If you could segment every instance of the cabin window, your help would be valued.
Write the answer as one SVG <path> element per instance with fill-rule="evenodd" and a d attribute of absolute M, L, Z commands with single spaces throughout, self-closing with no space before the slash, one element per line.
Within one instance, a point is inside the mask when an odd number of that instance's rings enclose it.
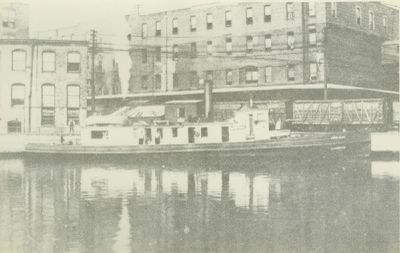
<path fill-rule="evenodd" d="M 208 137 L 208 128 L 206 127 L 202 127 L 201 130 L 201 137 Z"/>
<path fill-rule="evenodd" d="M 21 121 L 17 120 L 12 120 L 7 123 L 7 127 L 8 133 L 21 133 L 22 127 Z"/>
<path fill-rule="evenodd" d="M 178 136 L 178 128 L 174 127 L 173 129 L 172 127 L 172 136 L 173 138 L 177 138 Z"/>
<path fill-rule="evenodd" d="M 185 116 L 185 108 L 181 107 L 182 108 L 177 108 L 177 117 L 180 118 L 184 118 Z"/>
<path fill-rule="evenodd" d="M 105 130 L 101 131 L 91 131 L 91 138 L 94 139 L 107 139 L 108 137 L 108 131 L 104 131 Z"/>

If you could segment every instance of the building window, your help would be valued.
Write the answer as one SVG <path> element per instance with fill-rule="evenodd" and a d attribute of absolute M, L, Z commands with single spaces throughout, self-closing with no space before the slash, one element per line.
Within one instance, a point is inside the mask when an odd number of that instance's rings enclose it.
<path fill-rule="evenodd" d="M 141 51 L 142 58 L 142 62 L 143 64 L 147 63 L 148 53 L 147 55 L 147 50 L 146 48 L 142 48 Z"/>
<path fill-rule="evenodd" d="M 309 2 L 308 4 L 308 8 L 309 16 L 312 17 L 316 16 L 316 2 Z"/>
<path fill-rule="evenodd" d="M 245 70 L 245 73 L 246 83 L 258 83 L 258 69 L 255 67 L 250 67 Z"/>
<path fill-rule="evenodd" d="M 265 66 L 265 82 L 267 83 L 271 83 L 272 81 L 272 68 L 271 66 L 267 66 L 266 68 Z"/>
<path fill-rule="evenodd" d="M 265 5 L 264 8 L 264 22 L 268 23 L 271 22 L 271 5 Z"/>
<path fill-rule="evenodd" d="M 11 106 L 24 105 L 25 95 L 25 86 L 22 84 L 13 84 L 11 87 Z"/>
<path fill-rule="evenodd" d="M 176 111 L 177 113 L 177 117 L 180 118 L 185 118 L 185 108 L 181 107 L 176 109 L 178 110 Z"/>
<path fill-rule="evenodd" d="M 228 55 L 232 54 L 232 38 L 228 37 L 230 38 L 226 38 L 226 52 Z"/>
<path fill-rule="evenodd" d="M 80 72 L 81 68 L 81 56 L 79 52 L 69 52 L 67 56 L 67 72 Z"/>
<path fill-rule="evenodd" d="M 375 18 L 374 13 L 373 11 L 369 11 L 369 29 L 373 30 L 374 28 L 375 30 Z"/>
<path fill-rule="evenodd" d="M 229 10 L 225 12 L 225 26 L 227 27 L 231 27 L 232 25 L 232 12 Z"/>
<path fill-rule="evenodd" d="M 13 28 L 17 27 L 15 25 L 16 14 L 15 10 L 4 10 L 2 13 L 3 20 L 2 22 L 2 26 L 5 28 Z"/>
<path fill-rule="evenodd" d="M 178 45 L 173 45 L 173 57 L 172 57 L 174 61 L 178 60 L 178 56 L 179 52 L 178 53 L 179 48 L 178 50 Z"/>
<path fill-rule="evenodd" d="M 155 77 L 155 88 L 156 90 L 160 90 L 161 88 L 161 76 L 160 74 L 156 74 Z"/>
<path fill-rule="evenodd" d="M 173 138 L 177 138 L 178 136 L 178 128 L 177 127 L 173 127 L 172 130 L 172 136 Z"/>
<path fill-rule="evenodd" d="M 80 95 L 80 87 L 77 85 L 68 85 L 67 88 L 67 124 L 69 125 L 72 120 L 74 124 L 75 125 L 79 125 L 79 119 Z"/>
<path fill-rule="evenodd" d="M 55 62 L 56 60 L 55 53 L 50 51 L 46 51 L 42 53 L 42 71 L 45 72 L 54 72 L 55 70 L 55 66 L 56 66 Z"/>
<path fill-rule="evenodd" d="M 198 82 L 197 72 L 195 71 L 191 71 L 190 74 L 190 83 L 191 87 L 193 87 L 197 86 Z"/>
<path fill-rule="evenodd" d="M 386 33 L 388 31 L 387 26 L 387 17 L 385 16 L 383 16 L 382 24 L 384 32 Z"/>
<path fill-rule="evenodd" d="M 317 68 L 317 64 L 315 63 L 310 63 L 310 79 L 313 80 L 317 80 L 317 75 L 318 73 Z"/>
<path fill-rule="evenodd" d="M 247 53 L 252 53 L 253 49 L 253 37 L 251 36 L 247 36 L 246 39 L 246 47 Z"/>
<path fill-rule="evenodd" d="M 178 18 L 173 18 L 172 23 L 172 34 L 178 34 Z"/>
<path fill-rule="evenodd" d="M 191 42 L 190 49 L 190 57 L 192 58 L 196 58 L 197 56 L 197 46 L 195 42 L 193 42 L 192 44 Z"/>
<path fill-rule="evenodd" d="M 226 85 L 232 85 L 233 81 L 233 73 L 232 69 L 228 69 L 227 71 L 226 69 Z"/>
<path fill-rule="evenodd" d="M 246 11 L 246 24 L 248 25 L 252 25 L 253 23 L 253 10 L 250 6 L 250 8 L 247 8 Z"/>
<path fill-rule="evenodd" d="M 206 77 L 206 81 L 212 81 L 213 79 L 213 71 L 206 71 L 205 73 Z"/>
<path fill-rule="evenodd" d="M 161 23 L 160 21 L 156 21 L 155 26 L 156 30 L 155 28 L 155 36 L 161 36 Z"/>
<path fill-rule="evenodd" d="M 147 36 L 147 23 L 143 23 L 142 26 L 142 33 L 141 34 L 142 38 L 148 37 Z"/>
<path fill-rule="evenodd" d="M 337 2 L 331 2 L 331 16 L 335 18 L 337 17 Z"/>
<path fill-rule="evenodd" d="M 288 49 L 294 49 L 295 43 L 295 41 L 294 32 L 292 31 L 288 32 L 287 33 L 287 45 Z"/>
<path fill-rule="evenodd" d="M 361 25 L 361 15 L 362 17 L 361 9 L 360 7 L 356 7 L 356 23 L 357 25 Z"/>
<path fill-rule="evenodd" d="M 26 69 L 26 51 L 17 49 L 17 50 L 12 51 L 12 70 L 17 71 L 25 71 Z"/>
<path fill-rule="evenodd" d="M 317 38 L 316 29 L 315 25 L 311 25 L 310 27 L 309 25 L 309 45 L 312 46 L 316 46 L 317 42 Z"/>
<path fill-rule="evenodd" d="M 160 62 L 161 60 L 161 47 L 159 46 L 158 45 L 155 49 L 155 58 L 156 62 Z"/>
<path fill-rule="evenodd" d="M 55 122 L 55 86 L 52 84 L 46 84 L 42 85 L 42 97 L 41 118 L 41 125 L 46 126 L 54 126 Z"/>
<path fill-rule="evenodd" d="M 147 89 L 148 87 L 148 77 L 147 75 L 143 75 L 142 77 L 141 75 L 141 89 Z"/>
<path fill-rule="evenodd" d="M 207 48 L 206 46 L 207 55 L 210 55 L 208 56 L 212 55 L 212 48 L 213 50 L 212 45 L 212 41 L 207 41 Z"/>
<path fill-rule="evenodd" d="M 21 133 L 22 131 L 22 125 L 21 121 L 20 121 L 16 119 L 17 120 L 12 120 L 7 122 L 7 129 L 8 133 Z"/>
<path fill-rule="evenodd" d="M 196 16 L 190 16 L 190 28 L 191 32 L 192 32 L 196 31 L 197 27 L 197 20 Z"/>
<path fill-rule="evenodd" d="M 268 34 L 266 35 L 265 36 L 265 41 L 264 43 L 266 52 L 267 51 L 271 51 L 272 49 L 272 41 L 271 36 L 272 35 Z"/>
<path fill-rule="evenodd" d="M 208 137 L 208 128 L 206 127 L 202 127 L 201 130 L 201 137 Z"/>
<path fill-rule="evenodd" d="M 206 25 L 208 30 L 213 29 L 213 15 L 209 13 L 207 14 L 206 15 L 206 21 L 207 25 Z"/>
<path fill-rule="evenodd" d="M 287 4 L 286 2 L 286 8 L 287 20 L 294 20 L 294 7 L 292 2 L 288 2 Z"/>
<path fill-rule="evenodd" d="M 173 89 L 179 88 L 179 82 L 178 75 L 177 73 L 173 73 Z"/>
<path fill-rule="evenodd" d="M 288 65 L 287 73 L 287 77 L 288 81 L 294 81 L 295 79 L 295 66 L 291 64 L 292 65 Z"/>

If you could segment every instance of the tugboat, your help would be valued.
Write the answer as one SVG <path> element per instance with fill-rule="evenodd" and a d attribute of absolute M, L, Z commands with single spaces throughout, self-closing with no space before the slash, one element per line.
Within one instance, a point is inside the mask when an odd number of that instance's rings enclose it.
<path fill-rule="evenodd" d="M 204 152 L 244 152 L 249 153 L 289 149 L 297 149 L 326 147 L 332 149 L 340 149 L 348 145 L 366 143 L 370 141 L 369 133 L 358 132 L 302 133 L 293 133 L 287 129 L 281 129 L 280 121 L 276 123 L 275 129 L 270 129 L 268 110 L 260 109 L 250 106 L 245 106 L 235 113 L 234 118 L 226 122 L 178 122 L 171 125 L 165 122 L 149 124 L 137 124 L 126 126 L 115 124 L 104 124 L 107 122 L 93 122 L 82 130 L 78 144 L 67 145 L 58 143 L 56 144 L 30 143 L 26 145 L 25 152 L 29 154 L 58 154 L 62 155 L 69 154 L 81 155 L 114 154 L 162 154 Z"/>

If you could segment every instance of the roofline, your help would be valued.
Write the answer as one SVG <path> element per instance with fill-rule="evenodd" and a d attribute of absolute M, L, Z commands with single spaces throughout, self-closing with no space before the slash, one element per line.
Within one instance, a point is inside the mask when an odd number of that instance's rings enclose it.
<path fill-rule="evenodd" d="M 244 92 L 249 91 L 262 91 L 285 90 L 320 90 L 324 89 L 324 83 L 316 83 L 314 84 L 288 84 L 272 85 L 268 85 L 249 87 L 234 87 L 214 88 L 213 91 L 214 94 L 225 93 Z M 179 91 L 148 92 L 146 93 L 120 94 L 116 95 L 107 95 L 97 96 L 96 99 L 125 99 L 129 98 L 152 97 L 172 96 L 183 95 L 195 95 L 204 94 L 204 92 L 201 88 L 197 90 Z M 394 91 L 360 87 L 355 86 L 336 84 L 330 83 L 327 85 L 329 90 L 361 90 L 381 93 L 395 95 L 399 95 L 399 92 Z"/>
<path fill-rule="evenodd" d="M 84 46 L 88 46 L 88 41 L 76 40 L 52 40 L 32 39 L 0 39 L 0 44 L 20 44 L 33 45 L 31 44 L 40 45 L 72 45 L 76 44 Z"/>

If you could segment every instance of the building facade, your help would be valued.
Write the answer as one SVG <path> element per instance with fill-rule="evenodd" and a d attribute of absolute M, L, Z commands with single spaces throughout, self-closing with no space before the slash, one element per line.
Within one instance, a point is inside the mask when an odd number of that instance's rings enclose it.
<path fill-rule="evenodd" d="M 0 39 L 27 39 L 29 36 L 29 6 L 28 4 L 12 2 L 5 2 L 1 1 L 0 4 Z"/>
<path fill-rule="evenodd" d="M 282 87 L 286 85 L 329 83 L 380 89 L 384 80 L 383 75 L 384 71 L 381 64 L 381 46 L 384 40 L 398 40 L 398 11 L 385 5 L 374 2 L 320 2 L 312 3 L 290 2 L 270 3 L 259 2 L 225 5 L 209 5 L 144 15 L 133 14 L 126 17 L 132 31 L 129 37 L 131 44 L 130 54 L 132 62 L 129 93 L 146 93 L 195 90 L 202 89 L 199 84 L 200 79 L 213 81 L 214 89 L 224 89 L 228 93 L 236 88 L 255 87 Z M 398 84 L 388 84 L 389 88 Z"/>
<path fill-rule="evenodd" d="M 72 123 L 76 132 L 80 125 L 84 125 L 86 117 L 87 69 L 87 41 L 66 41 L 2 39 L 0 43 L 0 97 L 0 134 L 9 133 L 21 133 L 44 134 L 66 131 Z"/>

